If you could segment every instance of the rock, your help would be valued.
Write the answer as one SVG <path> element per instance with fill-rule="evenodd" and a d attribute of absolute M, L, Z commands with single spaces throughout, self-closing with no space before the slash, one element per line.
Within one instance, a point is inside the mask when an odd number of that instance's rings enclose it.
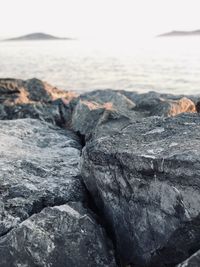
<path fill-rule="evenodd" d="M 80 204 L 78 210 L 76 204 L 75 207 L 66 204 L 59 206 L 45 208 L 39 213 L 32 216 L 20 224 L 14 229 L 4 236 L 0 238 L 0 266 L 5 267 L 24 266 L 33 267 L 37 266 L 46 267 L 50 266 L 53 267 L 102 267 L 116 267 L 112 247 L 102 228 Z"/>
<path fill-rule="evenodd" d="M 43 121 L 51 122 L 52 124 L 57 125 L 61 127 L 69 126 L 69 122 L 71 121 L 71 113 L 69 113 L 68 107 L 74 98 L 75 100 L 78 94 L 71 92 L 63 91 L 51 86 L 48 84 L 37 79 L 31 79 L 26 81 L 13 79 L 0 79 L 0 120 L 9 120 L 23 118 L 30 118 L 39 119 Z"/>
<path fill-rule="evenodd" d="M 186 260 L 182 263 L 176 266 L 179 267 L 199 267 L 200 265 L 200 251 L 197 251 L 196 253 L 192 255 L 189 259 Z"/>
<path fill-rule="evenodd" d="M 162 94 L 155 92 L 151 92 L 140 94 L 135 92 L 121 91 L 119 91 L 123 94 L 128 98 L 132 100 L 136 105 L 135 111 L 136 110 L 142 112 L 147 116 L 162 116 L 166 117 L 169 116 L 173 116 L 186 112 L 191 113 L 196 112 L 195 102 L 197 98 L 198 97 L 192 96 L 188 96 L 186 97 L 182 95 Z"/>
<path fill-rule="evenodd" d="M 118 120 L 110 120 L 97 126 L 88 140 L 83 151 L 81 172 L 85 183 L 104 219 L 112 230 L 113 240 L 115 240 L 116 246 L 122 265 L 154 267 L 174 266 L 187 258 L 200 248 L 200 164 L 199 160 L 200 154 L 200 120 L 198 114 L 184 114 L 169 118 L 151 117 L 132 121 Z"/>
<path fill-rule="evenodd" d="M 114 118 L 119 120 L 119 117 L 130 119 L 139 119 L 148 116 L 174 116 L 180 113 L 187 112 L 196 112 L 195 104 L 189 99 L 185 97 L 176 96 L 151 92 L 144 94 L 139 94 L 135 92 L 108 90 L 98 90 L 83 94 L 65 106 L 65 111 L 68 106 L 68 115 L 66 115 L 70 126 L 73 130 L 85 136 L 90 135 L 94 129 L 98 124 Z"/>
<path fill-rule="evenodd" d="M 200 112 L 200 102 L 199 100 L 196 104 L 196 110 L 199 114 Z"/>
<path fill-rule="evenodd" d="M 0 104 L 0 119 L 3 120 L 11 120 L 25 118 L 30 118 L 37 119 L 48 122 L 61 127 L 65 127 L 66 123 L 70 119 L 65 111 L 66 110 L 66 106 L 62 99 L 58 100 L 53 101 L 50 103 L 30 103 L 11 105 L 4 105 Z"/>
<path fill-rule="evenodd" d="M 45 103 L 55 100 L 59 98 L 63 98 L 66 100 L 64 101 L 69 101 L 78 95 L 75 93 L 57 89 L 57 88 L 50 85 L 37 79 L 33 78 L 33 79 L 26 80 L 26 81 L 18 79 L 0 79 L 0 103 L 3 104 L 24 104 L 36 102 Z"/>
<path fill-rule="evenodd" d="M 113 108 L 120 110 L 133 110 L 131 109 L 135 108 L 135 103 L 124 95 L 119 92 L 114 90 L 107 89 L 105 90 L 96 90 L 80 95 L 80 99 L 88 101 L 96 102 L 97 103 L 103 105 L 108 103 L 113 106 Z"/>
<path fill-rule="evenodd" d="M 124 120 L 130 121 L 130 118 L 139 118 L 140 116 L 141 115 L 133 111 L 128 112 L 116 109 L 111 103 L 106 103 L 103 105 L 99 104 L 95 102 L 87 101 L 80 100 L 74 109 L 72 117 L 72 129 L 76 132 L 80 133 L 81 135 L 88 136 L 94 131 L 95 127 L 99 124 L 105 123 L 110 120 L 114 120 L 122 118 Z"/>
<path fill-rule="evenodd" d="M 106 122 L 109 120 L 113 120 L 121 118 L 129 121 L 130 119 L 142 117 L 139 113 L 134 111 L 135 104 L 124 96 L 117 92 L 109 90 L 101 91 L 103 90 L 97 90 L 81 95 L 80 96 L 78 101 L 74 102 L 74 106 L 73 106 L 71 115 L 72 119 L 71 126 L 73 130 L 85 136 L 90 135 L 93 131 L 96 126 L 100 123 L 101 124 Z"/>
<path fill-rule="evenodd" d="M 102 105 L 95 102 L 92 102 L 80 100 L 79 101 L 74 110 L 72 118 L 72 129 L 77 132 L 83 135 L 86 135 L 87 133 L 91 133 L 91 132 L 95 127 L 97 125 L 100 118 L 103 114 L 106 108 Z"/>
<path fill-rule="evenodd" d="M 86 201 L 86 192 L 80 176 L 79 164 L 81 148 L 78 137 L 70 131 L 64 130 L 47 123 L 31 119 L 20 119 L 9 121 L 1 121 L 0 138 L 0 152 L 1 150 L 0 170 L 0 236 L 5 234 L 20 223 L 25 220 L 33 214 L 41 211 L 44 207 L 64 204 L 70 201 Z"/>

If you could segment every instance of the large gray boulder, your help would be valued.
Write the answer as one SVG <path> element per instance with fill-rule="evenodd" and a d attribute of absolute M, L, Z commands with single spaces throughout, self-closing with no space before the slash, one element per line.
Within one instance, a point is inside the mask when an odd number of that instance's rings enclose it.
<path fill-rule="evenodd" d="M 85 184 L 92 195 L 102 215 L 112 230 L 113 238 L 116 242 L 117 252 L 121 260 L 122 265 L 160 267 L 173 266 L 183 261 L 200 248 L 200 160 L 200 117 L 196 114 L 183 114 L 178 116 L 169 118 L 151 117 L 147 119 L 142 119 L 130 121 L 121 120 L 111 120 L 98 125 L 94 130 L 83 151 L 82 162 L 82 173 Z"/>
<path fill-rule="evenodd" d="M 5 234 L 21 222 L 29 217 L 33 214 L 39 212 L 45 207 L 63 204 L 69 201 L 85 201 L 86 197 L 85 188 L 82 183 L 80 176 L 79 164 L 81 148 L 79 141 L 76 135 L 69 131 L 63 130 L 50 124 L 38 120 L 28 119 L 21 120 L 1 121 L 0 136 L 0 149 L 1 153 L 0 160 L 0 236 Z"/>
<path fill-rule="evenodd" d="M 79 204 L 78 206 L 73 203 L 70 205 L 63 205 L 45 208 L 39 213 L 32 216 L 20 224 L 6 235 L 0 238 L 0 267 L 17 267 L 21 266 L 26 267 L 110 267 L 116 267 L 112 247 L 103 230 L 89 213 Z"/>

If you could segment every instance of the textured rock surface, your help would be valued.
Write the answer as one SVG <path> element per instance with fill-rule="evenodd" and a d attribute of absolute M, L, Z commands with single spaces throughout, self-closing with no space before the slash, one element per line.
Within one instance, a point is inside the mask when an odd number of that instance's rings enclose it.
<path fill-rule="evenodd" d="M 4 105 L 0 104 L 0 119 L 3 120 L 8 120 L 24 118 L 30 118 L 37 119 L 48 122 L 61 127 L 64 127 L 66 123 L 68 120 L 67 114 L 65 114 L 65 103 L 60 99 L 58 100 L 53 101 L 50 103 L 28 103 L 24 104 L 8 105 Z"/>
<path fill-rule="evenodd" d="M 188 259 L 186 260 L 182 263 L 176 266 L 179 267 L 199 267 L 200 265 L 200 251 L 197 252 Z"/>
<path fill-rule="evenodd" d="M 27 80 L 13 79 L 0 79 L 0 103 L 7 104 L 17 104 L 37 102 L 42 102 L 46 103 L 50 101 L 55 100 L 59 98 L 64 98 L 69 101 L 70 100 L 76 96 L 76 94 L 72 92 L 69 92 L 57 89 L 57 88 L 50 85 L 46 83 L 34 78 L 34 79 Z"/>
<path fill-rule="evenodd" d="M 200 239 L 200 158 L 200 118 L 195 113 L 168 118 L 161 118 L 155 117 L 131 121 L 115 120 L 99 125 L 94 131 L 93 135 L 83 151 L 82 174 L 88 189 L 93 196 L 103 216 L 111 227 L 117 244 L 118 255 L 120 255 L 122 264 L 134 266 L 150 266 L 155 267 L 174 266 L 187 258 L 193 253 L 199 249 Z"/>
<path fill-rule="evenodd" d="M 26 267 L 79 267 L 116 267 L 111 245 L 105 235 L 103 230 L 80 204 L 78 207 L 72 203 L 72 207 L 66 205 L 45 208 L 40 213 L 33 215 L 3 237 L 0 238 L 0 267 L 17 267 L 21 266 Z"/>
<path fill-rule="evenodd" d="M 129 109 L 130 110 L 134 108 L 135 108 L 135 104 L 132 100 L 128 98 L 124 95 L 117 91 L 108 89 L 106 90 L 96 90 L 80 95 L 80 99 L 88 101 L 93 101 L 98 103 L 102 105 L 108 103 L 112 104 L 113 107 L 120 110 L 125 110 Z"/>
<path fill-rule="evenodd" d="M 133 101 L 136 105 L 135 111 L 136 110 L 143 112 L 148 116 L 174 116 L 179 114 L 185 112 L 191 113 L 196 112 L 195 102 L 197 97 L 191 96 L 186 97 L 182 96 L 167 94 L 162 94 L 154 92 L 150 92 L 142 94 L 139 94 L 135 92 L 131 92 L 123 91 L 120 93 L 124 94 Z"/>
<path fill-rule="evenodd" d="M 136 112 L 132 110 L 123 110 L 119 108 L 115 107 L 114 107 L 112 103 L 99 104 L 96 102 L 80 100 L 79 101 L 75 108 L 74 109 L 72 117 L 72 122 L 71 126 L 74 131 L 86 136 L 90 135 L 94 130 L 97 125 L 104 123 L 111 120 L 121 119 L 129 121 L 130 119 L 139 118 L 141 117 L 141 114 Z"/>
<path fill-rule="evenodd" d="M 84 201 L 85 197 L 85 191 L 80 178 L 79 164 L 80 156 L 80 146 L 78 138 L 71 131 L 65 131 L 39 120 L 27 119 L 21 120 L 1 121 L 0 138 L 0 202 L 0 235 L 4 234 L 34 213 L 38 212 L 47 206 L 59 205 L 71 201 Z"/>
<path fill-rule="evenodd" d="M 155 93 L 156 92 L 151 92 L 143 94 L 139 94 L 135 92 L 120 91 L 120 92 L 111 90 L 98 90 L 83 94 L 64 107 L 65 120 L 74 131 L 86 136 L 92 133 L 95 127 L 100 123 L 118 118 L 135 120 L 148 116 L 159 116 L 166 117 L 173 116 L 185 112 L 192 113 L 196 112 L 196 108 L 194 102 L 190 99 L 186 97 Z"/>
<path fill-rule="evenodd" d="M 48 267 L 81 266 L 116 266 L 111 246 L 106 235 L 97 221 L 103 224 L 116 246 L 116 254 L 121 267 L 172 267 L 183 261 L 182 266 L 198 266 L 199 256 L 200 242 L 200 151 L 200 118 L 197 114 L 175 115 L 185 112 L 195 112 L 198 108 L 197 97 L 176 96 L 152 92 L 141 94 L 133 92 L 106 90 L 97 90 L 77 96 L 73 93 L 62 91 L 36 79 L 26 80 L 0 79 L 0 117 L 1 121 L 0 142 L 0 267 L 29 267 L 43 266 Z M 84 186 L 79 167 L 82 144 L 86 144 L 82 157 L 82 173 L 84 180 Z M 74 130 L 81 138 L 69 130 L 62 130 L 52 124 Z M 93 214 L 90 209 L 97 213 L 101 218 Z M 85 189 L 85 184 L 90 193 Z"/>
<path fill-rule="evenodd" d="M 72 115 L 72 119 L 71 126 L 73 130 L 83 135 L 90 135 L 98 124 L 104 123 L 110 120 L 120 119 L 127 120 L 135 118 L 141 118 L 141 113 L 134 111 L 135 105 L 132 101 L 125 96 L 116 91 L 108 90 L 103 91 L 101 90 L 97 90 L 79 96 L 78 101 L 73 101 Z"/>
<path fill-rule="evenodd" d="M 67 125 L 71 118 L 71 114 L 69 114 L 68 109 L 69 102 L 76 98 L 77 94 L 73 92 L 68 92 L 60 90 L 48 84 L 37 79 L 31 79 L 26 81 L 13 79 L 0 79 L 0 120 L 7 120 L 23 118 L 36 118 L 45 121 L 53 123 L 54 125 L 63 126 Z"/>

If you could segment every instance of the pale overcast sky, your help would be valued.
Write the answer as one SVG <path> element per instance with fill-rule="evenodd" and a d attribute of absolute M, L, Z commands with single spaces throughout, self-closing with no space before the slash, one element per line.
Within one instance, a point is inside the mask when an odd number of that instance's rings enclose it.
<path fill-rule="evenodd" d="M 180 30 L 187 30 L 200 29 L 200 17 L 199 13 L 200 7 L 200 0 L 0 0 L 1 15 L 0 16 L 0 37 L 16 36 L 33 32 L 44 32 L 56 35 L 82 38 L 86 37 L 101 38 L 109 38 L 124 37 L 130 38 L 152 36 L 160 33 L 177 29 Z"/>

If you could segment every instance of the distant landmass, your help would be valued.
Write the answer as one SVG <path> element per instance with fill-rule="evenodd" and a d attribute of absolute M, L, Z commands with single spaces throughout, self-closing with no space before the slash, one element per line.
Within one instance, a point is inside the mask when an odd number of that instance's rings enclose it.
<path fill-rule="evenodd" d="M 58 37 L 44 33 L 33 33 L 29 34 L 18 37 L 6 39 L 3 41 L 29 41 L 46 40 L 74 40 L 71 38 L 64 38 Z"/>
<path fill-rule="evenodd" d="M 173 31 L 158 35 L 157 37 L 177 37 L 192 36 L 200 36 L 200 30 L 197 30 L 193 31 Z"/>

